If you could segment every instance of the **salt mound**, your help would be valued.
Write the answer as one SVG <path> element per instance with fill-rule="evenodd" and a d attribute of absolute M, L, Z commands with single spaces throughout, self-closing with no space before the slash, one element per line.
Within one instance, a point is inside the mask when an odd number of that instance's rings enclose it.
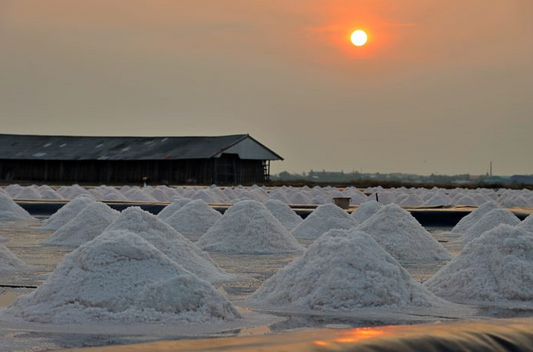
<path fill-rule="evenodd" d="M 126 323 L 151 323 L 174 322 L 202 323 L 233 319 L 239 316 L 228 300 L 207 282 L 196 277 L 169 258 L 144 239 L 128 231 L 112 231 L 89 242 L 67 255 L 45 282 L 29 295 L 21 296 L 0 313 L 4 317 L 42 323 L 64 324 L 73 323 L 99 323 L 103 321 Z"/>
<path fill-rule="evenodd" d="M 62 200 L 63 198 L 59 193 L 49 187 L 39 191 L 40 193 L 41 199 L 46 200 Z"/>
<path fill-rule="evenodd" d="M 514 226 L 518 225 L 520 221 L 514 214 L 507 210 L 498 208 L 491 211 L 486 214 L 476 223 L 461 236 L 460 241 L 466 243 L 471 241 L 481 236 L 485 232 L 493 229 L 499 225 L 504 224 Z"/>
<path fill-rule="evenodd" d="M 355 205 L 360 205 L 365 203 L 369 201 L 369 198 L 363 193 L 357 190 L 353 190 L 355 191 L 352 191 L 350 196 L 351 200 L 350 199 L 350 204 Z"/>
<path fill-rule="evenodd" d="M 41 199 L 41 196 L 39 192 L 32 186 L 28 187 L 24 187 L 12 198 L 17 199 L 25 199 L 32 200 Z"/>
<path fill-rule="evenodd" d="M 253 304 L 281 307 L 296 307 L 302 309 L 348 311 L 366 307 L 432 307 L 442 305 L 444 301 L 433 295 L 411 277 L 405 269 L 367 234 L 356 229 L 348 230 L 332 230 L 322 236 L 313 243 L 303 255 L 279 271 L 269 279 L 251 296 L 250 301 Z"/>
<path fill-rule="evenodd" d="M 400 261 L 409 262 L 422 262 L 447 260 L 451 258 L 447 250 L 425 230 L 411 214 L 393 203 L 385 206 L 358 228 L 363 231 L 369 234 L 388 252 L 395 258 Z"/>
<path fill-rule="evenodd" d="M 294 193 L 290 192 L 292 193 L 288 196 L 290 203 L 291 204 L 311 204 L 311 197 L 307 196 L 307 192 L 301 191 L 294 191 Z"/>
<path fill-rule="evenodd" d="M 124 192 L 123 193 L 123 194 L 127 199 L 131 201 L 144 202 L 154 202 L 158 201 L 155 198 L 148 194 L 143 190 L 142 190 L 138 187 L 133 187 L 128 190 Z"/>
<path fill-rule="evenodd" d="M 277 192 L 275 193 L 271 193 L 270 197 L 269 195 L 269 200 L 278 200 L 286 204 L 290 204 L 290 200 L 281 192 Z"/>
<path fill-rule="evenodd" d="M 464 196 L 454 202 L 454 205 L 471 206 L 478 206 L 478 204 L 472 197 L 468 196 Z"/>
<path fill-rule="evenodd" d="M 9 197 L 3 194 L 0 194 L 0 221 L 34 221 L 35 219 L 25 210 L 16 203 Z"/>
<path fill-rule="evenodd" d="M 486 301 L 509 300 L 529 301 L 533 300 L 533 236 L 528 232 L 522 229 L 507 225 L 499 225 L 466 245 L 459 255 L 442 268 L 424 284 L 428 289 L 437 295 L 455 300 L 477 300 Z"/>
<path fill-rule="evenodd" d="M 191 199 L 187 198 L 180 198 L 176 200 L 175 200 L 170 204 L 163 209 L 157 216 L 158 218 L 162 220 L 166 220 L 166 219 L 177 211 L 184 205 L 191 201 Z"/>
<path fill-rule="evenodd" d="M 10 197 L 14 197 L 23 187 L 18 184 L 10 184 L 9 186 L 5 187 L 5 191 Z"/>
<path fill-rule="evenodd" d="M 533 233 L 533 214 L 531 214 L 527 217 L 516 226 L 527 231 L 531 233 Z"/>
<path fill-rule="evenodd" d="M 358 207 L 356 211 L 354 211 L 351 215 L 354 220 L 361 224 L 365 221 L 367 220 L 375 214 L 381 209 L 381 206 L 377 201 L 373 200 L 362 204 L 362 205 Z"/>
<path fill-rule="evenodd" d="M 198 200 L 202 200 L 207 203 L 220 203 L 221 201 L 218 196 L 209 190 L 205 189 L 201 189 L 191 196 L 191 199 Z"/>
<path fill-rule="evenodd" d="M 0 273 L 2 274 L 19 270 L 23 269 L 26 267 L 25 263 L 6 247 L 0 243 Z"/>
<path fill-rule="evenodd" d="M 297 227 L 291 232 L 295 237 L 311 239 L 315 239 L 332 229 L 340 229 L 347 230 L 357 226 L 357 222 L 345 211 L 333 204 L 326 204 L 318 206 L 298 227 Z"/>
<path fill-rule="evenodd" d="M 83 195 L 82 195 L 75 198 L 65 205 L 54 214 L 41 226 L 40 230 L 57 230 L 63 226 L 75 217 L 86 207 L 91 204 L 95 202 L 93 198 Z"/>
<path fill-rule="evenodd" d="M 256 201 L 246 200 L 237 203 L 227 210 L 223 217 L 208 231 L 198 240 L 197 245 L 202 249 L 222 252 L 241 253 L 277 253 L 303 251 L 304 249 L 288 231 L 270 212 L 264 205 Z"/>
<path fill-rule="evenodd" d="M 157 200 L 157 201 L 166 202 L 170 200 L 170 199 L 166 193 L 161 189 L 159 188 L 157 188 L 150 192 L 149 192 L 151 196 Z"/>
<path fill-rule="evenodd" d="M 43 243 L 46 245 L 73 247 L 77 247 L 90 241 L 103 232 L 121 213 L 100 202 L 94 202 L 85 208 L 75 217 L 66 224 L 60 228 L 50 237 Z"/>
<path fill-rule="evenodd" d="M 279 200 L 271 199 L 265 202 L 265 206 L 284 227 L 290 231 L 299 225 L 303 220 L 300 216 L 299 216 L 286 204 Z"/>
<path fill-rule="evenodd" d="M 420 207 L 425 202 L 418 195 L 414 194 L 409 194 L 407 197 L 403 198 L 399 204 L 400 205 L 404 207 Z"/>
<path fill-rule="evenodd" d="M 60 187 L 57 191 L 63 198 L 68 199 L 73 199 L 81 195 L 86 195 L 92 198 L 93 198 L 91 194 L 85 189 L 79 185 L 75 184 L 76 185 L 68 186 L 64 186 Z"/>
<path fill-rule="evenodd" d="M 493 202 L 486 202 L 477 209 L 461 219 L 452 230 L 451 232 L 456 233 L 464 233 L 471 227 L 481 219 L 484 215 L 493 210 L 499 208 L 497 204 Z"/>
<path fill-rule="evenodd" d="M 171 259 L 175 261 L 189 271 L 201 278 L 211 282 L 219 282 L 228 280 L 234 277 L 228 274 L 214 262 L 208 253 L 202 251 L 193 243 L 171 227 L 160 220 L 155 216 L 137 207 L 131 207 L 124 210 L 120 216 L 104 232 L 115 230 L 127 230 L 140 236 L 149 242 Z"/>
<path fill-rule="evenodd" d="M 106 193 L 102 196 L 102 200 L 109 201 L 127 201 L 128 199 L 118 191 L 116 192 L 111 191 Z"/>
<path fill-rule="evenodd" d="M 425 203 L 424 205 L 427 206 L 432 207 L 441 206 L 445 206 L 449 205 L 450 201 L 450 199 L 444 194 L 440 192 L 436 193 L 438 194 L 435 194 L 429 198 L 428 199 Z"/>
<path fill-rule="evenodd" d="M 187 203 L 172 215 L 165 219 L 165 222 L 184 235 L 204 235 L 223 215 L 209 206 L 205 201 L 198 199 Z"/>

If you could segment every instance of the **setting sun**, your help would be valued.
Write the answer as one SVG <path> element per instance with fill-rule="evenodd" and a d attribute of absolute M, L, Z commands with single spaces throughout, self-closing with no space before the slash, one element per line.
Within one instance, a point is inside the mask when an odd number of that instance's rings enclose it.
<path fill-rule="evenodd" d="M 359 47 L 363 46 L 367 43 L 368 37 L 365 31 L 361 30 L 357 30 L 353 32 L 351 36 L 351 41 L 353 44 L 354 45 Z"/>

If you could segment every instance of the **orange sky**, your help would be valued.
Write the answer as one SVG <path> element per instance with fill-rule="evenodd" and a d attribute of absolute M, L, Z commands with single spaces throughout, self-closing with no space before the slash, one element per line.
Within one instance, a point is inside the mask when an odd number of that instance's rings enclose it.
<path fill-rule="evenodd" d="M 467 1 L 387 0 L 287 0 L 283 1 L 231 0 L 90 0 L 0 0 L 0 119 L 5 133 L 101 134 L 112 135 L 210 135 L 248 132 L 287 158 L 273 170 L 301 171 L 315 169 L 426 173 L 483 173 L 492 159 L 499 174 L 533 173 L 533 165 L 527 162 L 533 142 L 529 135 L 533 128 L 533 3 L 529 0 L 471 0 Z M 358 27 L 368 31 L 370 40 L 366 47 L 356 48 L 349 43 L 349 34 Z"/>

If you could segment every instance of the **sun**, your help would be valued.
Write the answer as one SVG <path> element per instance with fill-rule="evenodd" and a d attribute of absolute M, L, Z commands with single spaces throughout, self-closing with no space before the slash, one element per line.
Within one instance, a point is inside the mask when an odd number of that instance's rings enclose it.
<path fill-rule="evenodd" d="M 368 41 L 368 37 L 365 31 L 358 29 L 360 30 L 355 30 L 351 35 L 351 41 L 353 44 L 354 45 L 358 47 L 364 46 L 367 42 Z"/>

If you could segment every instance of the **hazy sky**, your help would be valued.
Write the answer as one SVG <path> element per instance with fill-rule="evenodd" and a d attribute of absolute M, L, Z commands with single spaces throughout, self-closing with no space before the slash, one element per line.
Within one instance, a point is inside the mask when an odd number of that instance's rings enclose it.
<path fill-rule="evenodd" d="M 273 165 L 273 172 L 318 169 L 373 172 L 446 173 L 485 173 L 491 159 L 497 174 L 533 173 L 533 0 L 187 0 L 0 0 L 0 120 L 2 133 L 100 135 L 213 135 L 249 133 L 287 159 Z M 360 27 L 368 31 L 370 39 L 366 46 L 358 49 L 349 43 L 350 32 Z"/>

